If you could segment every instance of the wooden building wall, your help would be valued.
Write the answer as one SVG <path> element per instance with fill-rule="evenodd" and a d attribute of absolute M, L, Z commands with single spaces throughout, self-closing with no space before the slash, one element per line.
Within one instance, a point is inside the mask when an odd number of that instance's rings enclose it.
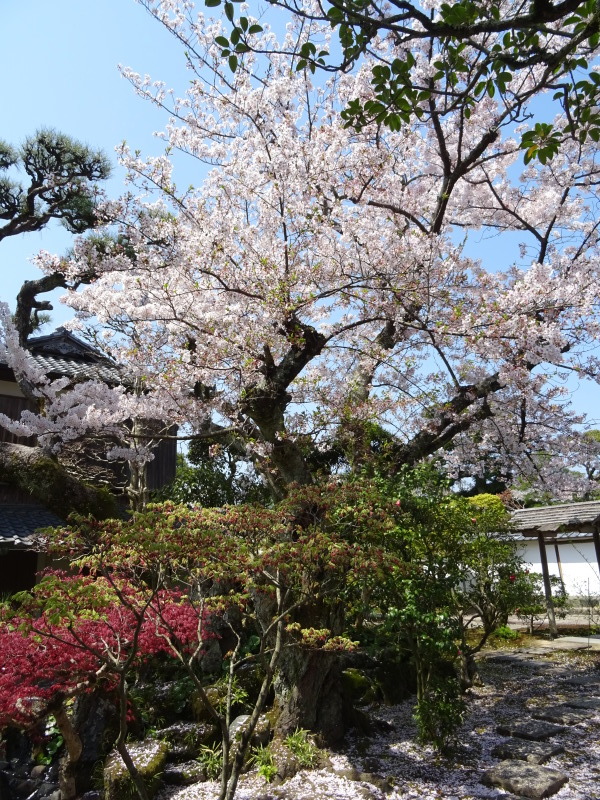
<path fill-rule="evenodd" d="M 154 457 L 153 461 L 149 462 L 147 468 L 147 479 L 148 489 L 152 491 L 160 488 L 171 482 L 175 476 L 177 463 L 177 441 L 174 439 L 164 439 L 159 442 L 158 446 L 154 451 Z M 176 427 L 169 430 L 169 435 L 176 435 L 177 429 Z"/>
<path fill-rule="evenodd" d="M 22 411 L 27 410 L 35 411 L 35 404 L 31 401 L 24 397 L 15 396 L 11 396 L 0 394 L 0 413 L 4 414 L 14 421 L 20 419 Z M 35 437 L 21 437 L 15 436 L 0 425 L 0 443 L 22 444 L 29 446 L 35 445 Z"/>

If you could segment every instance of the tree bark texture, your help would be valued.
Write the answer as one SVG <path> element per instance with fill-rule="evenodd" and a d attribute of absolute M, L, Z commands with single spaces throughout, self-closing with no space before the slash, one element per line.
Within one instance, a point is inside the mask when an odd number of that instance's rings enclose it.
<path fill-rule="evenodd" d="M 282 652 L 279 672 L 275 683 L 276 693 L 276 700 L 279 706 L 277 729 L 280 734 L 287 735 L 294 732 L 297 728 L 310 730 L 319 734 L 324 744 L 334 745 L 342 739 L 346 730 L 346 723 L 340 673 L 341 669 L 339 654 L 319 650 L 313 651 L 298 647 L 291 647 Z"/>
<path fill-rule="evenodd" d="M 62 702 L 59 707 L 53 711 L 57 726 L 61 733 L 65 744 L 66 752 L 61 758 L 59 768 L 59 784 L 61 795 L 61 800 L 73 800 L 77 795 L 76 775 L 77 765 L 83 749 L 82 742 Z"/>

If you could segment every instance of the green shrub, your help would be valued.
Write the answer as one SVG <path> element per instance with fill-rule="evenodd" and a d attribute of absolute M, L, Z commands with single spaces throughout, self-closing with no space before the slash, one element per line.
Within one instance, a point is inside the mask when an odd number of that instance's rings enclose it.
<path fill-rule="evenodd" d="M 45 722 L 43 739 L 39 750 L 35 751 L 34 759 L 37 764 L 50 765 L 54 760 L 64 741 L 63 737 L 56 723 L 54 716 L 50 715 Z"/>
<path fill-rule="evenodd" d="M 318 749 L 310 738 L 307 730 L 301 729 L 297 729 L 294 733 L 289 735 L 284 741 L 285 746 L 289 749 L 296 758 L 301 766 L 305 768 L 314 766 L 317 762 L 319 753 Z"/>
<path fill-rule="evenodd" d="M 431 743 L 437 748 L 442 751 L 446 750 L 451 744 L 459 728 L 463 723 L 466 710 L 466 705 L 461 695 L 458 680 L 453 678 L 442 678 L 429 685 L 423 696 L 418 700 L 414 714 L 417 725 L 419 739 L 425 743 Z"/>
<path fill-rule="evenodd" d="M 507 641 L 511 641 L 519 638 L 520 634 L 516 631 L 512 629 L 507 625 L 503 625 L 496 628 L 493 635 L 497 638 Z"/>
<path fill-rule="evenodd" d="M 220 776 L 222 767 L 222 749 L 221 745 L 216 745 L 212 746 L 206 745 L 201 745 L 200 753 L 196 760 L 201 764 L 205 771 L 208 779 L 216 779 Z"/>
<path fill-rule="evenodd" d="M 277 768 L 272 751 L 268 746 L 258 746 L 253 751 L 250 757 L 249 761 L 257 767 L 258 774 L 262 776 L 269 784 L 277 774 Z"/>

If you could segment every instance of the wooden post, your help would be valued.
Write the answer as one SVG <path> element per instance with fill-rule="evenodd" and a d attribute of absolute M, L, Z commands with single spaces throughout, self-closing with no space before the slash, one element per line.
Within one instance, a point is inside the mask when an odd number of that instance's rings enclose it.
<path fill-rule="evenodd" d="M 556 638 L 558 635 L 552 597 L 550 577 L 544 536 L 541 532 L 538 536 L 538 540 L 542 570 L 549 625 L 549 631 L 552 638 Z"/>
<path fill-rule="evenodd" d="M 560 557 L 558 542 L 556 540 L 554 546 L 561 584 L 563 594 L 566 594 L 566 592 L 563 572 L 562 565 Z"/>
<path fill-rule="evenodd" d="M 593 539 L 594 544 L 599 576 L 600 576 L 600 536 L 598 524 L 594 524 Z"/>

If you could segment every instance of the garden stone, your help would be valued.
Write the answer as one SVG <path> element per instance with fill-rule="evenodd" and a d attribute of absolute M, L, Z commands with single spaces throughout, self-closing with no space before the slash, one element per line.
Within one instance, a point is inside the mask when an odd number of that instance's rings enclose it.
<path fill-rule="evenodd" d="M 241 733 L 242 728 L 244 728 L 250 719 L 250 715 L 240 715 L 234 719 L 229 728 L 229 734 L 232 741 Z"/>
<path fill-rule="evenodd" d="M 540 646 L 549 650 L 560 651 L 572 651 L 585 650 L 589 649 L 589 645 L 587 644 L 587 640 L 578 641 L 559 638 L 557 639 L 540 642 Z"/>
<path fill-rule="evenodd" d="M 12 794 L 10 788 L 8 777 L 4 771 L 0 771 L 0 800 L 12 800 Z"/>
<path fill-rule="evenodd" d="M 523 797 L 535 800 L 548 797 L 559 791 L 568 781 L 567 776 L 557 770 L 525 763 L 510 761 L 504 761 L 499 765 L 485 772 L 481 780 L 484 785 L 492 787 L 498 787 Z"/>
<path fill-rule="evenodd" d="M 563 704 L 563 705 L 554 706 L 536 710 L 532 714 L 534 718 L 548 721 L 564 725 L 570 725 L 579 723 L 590 718 L 590 714 L 589 710 L 579 709 L 573 708 Z"/>
<path fill-rule="evenodd" d="M 571 678 L 566 681 L 567 684 L 575 686 L 580 686 L 588 688 L 597 688 L 600 692 L 600 675 L 582 675 L 584 676 L 575 677 Z"/>
<path fill-rule="evenodd" d="M 129 745 L 129 752 L 138 771 L 145 784 L 150 798 L 154 797 L 160 785 L 160 776 L 165 767 L 168 753 L 168 743 L 151 739 L 134 745 Z M 104 800 L 123 800 L 123 798 L 135 795 L 131 779 L 123 761 L 118 753 L 113 752 L 107 760 L 104 771 Z"/>
<path fill-rule="evenodd" d="M 206 772 L 202 765 L 195 761 L 189 761 L 184 763 L 176 764 L 171 763 L 167 765 L 162 775 L 162 779 L 166 784 L 177 785 L 189 785 L 197 782 L 206 780 Z"/>
<path fill-rule="evenodd" d="M 356 782 L 362 782 L 371 784 L 384 794 L 388 794 L 394 789 L 395 781 L 391 776 L 384 776 L 377 773 L 369 772 L 364 772 L 354 769 L 338 770 L 334 773 L 338 776 Z"/>
<path fill-rule="evenodd" d="M 305 798 L 310 797 L 314 800 L 328 800 L 330 796 L 327 792 L 323 785 L 315 782 L 311 778 L 310 773 L 303 773 L 301 785 L 291 785 L 287 783 L 283 786 L 273 788 L 256 798 L 256 800 L 305 800 Z M 381 796 L 381 792 L 376 788 L 365 785 L 356 784 L 352 788 L 352 795 L 360 797 L 364 800 L 380 800 Z"/>
<path fill-rule="evenodd" d="M 265 746 L 269 741 L 271 733 L 271 725 L 269 720 L 266 715 L 261 715 L 258 719 L 257 724 L 250 740 L 250 744 L 254 746 Z M 242 730 L 247 724 L 250 719 L 250 715 L 240 715 L 234 719 L 229 728 L 230 741 L 234 742 L 240 735 Z"/>
<path fill-rule="evenodd" d="M 151 738 L 168 741 L 170 751 L 169 760 L 174 761 L 184 761 L 192 759 L 198 756 L 203 745 L 210 745 L 220 741 L 220 733 L 215 723 L 180 722 L 156 731 Z"/>
<path fill-rule="evenodd" d="M 200 748 L 185 746 L 169 745 L 169 761 L 173 763 L 182 763 L 190 760 L 196 758 L 200 751 Z"/>
<path fill-rule="evenodd" d="M 353 667 L 342 670 L 341 676 L 341 680 L 344 691 L 349 700 L 354 704 L 362 705 L 370 703 L 377 699 L 377 690 L 372 680 L 363 671 Z"/>
<path fill-rule="evenodd" d="M 37 788 L 37 784 L 30 779 L 26 779 L 17 782 L 15 786 L 15 792 L 18 796 L 27 797 Z"/>
<path fill-rule="evenodd" d="M 45 781 L 40 784 L 38 788 L 38 793 L 39 797 L 43 797 L 46 798 L 57 790 L 57 784 Z"/>
<path fill-rule="evenodd" d="M 75 776 L 77 791 L 81 793 L 93 790 L 94 784 L 94 778 L 98 763 L 103 762 L 112 748 L 118 734 L 118 718 L 114 702 L 95 692 L 80 696 L 74 702 L 73 723 L 82 741 L 82 753 L 73 768 Z"/>
<path fill-rule="evenodd" d="M 265 746 L 268 744 L 271 737 L 271 725 L 269 720 L 265 715 L 261 715 L 258 720 L 255 730 L 251 739 L 252 746 Z"/>
<path fill-rule="evenodd" d="M 525 655 L 547 655 L 548 651 L 546 647 L 532 646 L 531 647 L 523 648 L 516 651 L 515 652 L 521 653 Z"/>
<path fill-rule="evenodd" d="M 198 691 L 193 691 L 190 697 L 190 702 L 194 720 L 198 722 L 211 722 L 212 718 L 204 701 Z M 223 685 L 208 686 L 205 690 L 206 697 L 213 708 L 218 708 L 224 706 L 227 696 L 227 687 Z"/>
<path fill-rule="evenodd" d="M 35 780 L 42 778 L 47 768 L 46 765 L 40 765 L 36 765 L 31 769 L 30 777 Z"/>
<path fill-rule="evenodd" d="M 511 736 L 534 741 L 542 741 L 563 732 L 567 729 L 563 726 L 544 721 L 529 720 L 522 722 L 512 722 L 499 725 L 496 729 L 501 735 Z"/>
<path fill-rule="evenodd" d="M 564 705 L 575 708 L 580 709 L 586 709 L 596 711 L 594 710 L 600 711 L 600 698 L 585 698 L 575 698 L 565 701 Z"/>
<path fill-rule="evenodd" d="M 270 744 L 270 749 L 277 772 L 273 780 L 273 785 L 278 785 L 290 779 L 299 771 L 300 767 L 299 761 L 289 749 L 280 740 L 275 740 Z"/>
<path fill-rule="evenodd" d="M 211 675 L 219 673 L 223 662 L 223 657 L 219 643 L 215 638 L 208 641 L 205 652 L 200 660 L 200 664 L 202 671 Z"/>
<path fill-rule="evenodd" d="M 503 760 L 519 760 L 539 765 L 542 764 L 554 756 L 564 752 L 564 748 L 559 745 L 539 742 L 520 740 L 514 738 L 501 743 L 494 748 L 491 753 L 493 757 Z"/>

